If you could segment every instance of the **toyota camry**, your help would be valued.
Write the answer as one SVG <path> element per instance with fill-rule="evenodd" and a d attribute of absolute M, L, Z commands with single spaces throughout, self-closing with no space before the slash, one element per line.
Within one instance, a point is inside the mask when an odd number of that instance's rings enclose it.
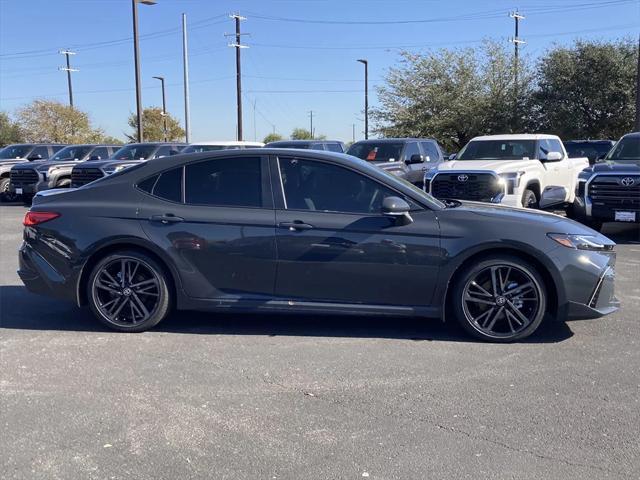
<path fill-rule="evenodd" d="M 506 342 L 526 338 L 547 321 L 602 317 L 620 306 L 614 295 L 615 243 L 599 233 L 571 220 L 540 211 L 479 203 L 436 199 L 411 184 L 354 157 L 329 152 L 266 148 L 178 155 L 138 164 L 73 190 L 39 192 L 24 219 L 24 242 L 19 252 L 19 276 L 30 291 L 66 299 L 80 306 L 88 305 L 99 321 L 116 330 L 133 333 L 153 328 L 174 310 L 322 313 L 429 317 L 458 322 L 467 332 L 483 340 Z"/>

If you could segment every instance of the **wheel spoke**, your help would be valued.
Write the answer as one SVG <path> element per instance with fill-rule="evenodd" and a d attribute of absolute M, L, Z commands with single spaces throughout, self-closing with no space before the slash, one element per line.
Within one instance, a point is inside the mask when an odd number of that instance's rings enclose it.
<path fill-rule="evenodd" d="M 113 294 L 119 295 L 120 293 L 119 291 L 109 286 L 104 284 L 100 281 L 97 281 L 96 284 L 96 288 L 102 289 L 107 291 Z"/>
<path fill-rule="evenodd" d="M 526 283 L 506 292 L 505 293 L 513 297 L 516 294 L 521 294 L 521 295 L 530 290 L 533 290 L 533 284 L 532 282 L 528 282 Z"/>
<path fill-rule="evenodd" d="M 503 279 L 501 272 L 501 269 L 498 270 L 498 272 L 500 287 L 501 292 L 505 292 L 505 289 L 508 284 L 508 281 L 509 275 L 511 271 L 511 267 L 507 267 L 506 272 Z"/>
<path fill-rule="evenodd" d="M 520 320 L 520 324 L 522 325 L 527 324 L 529 323 L 529 319 L 517 308 L 514 305 L 511 301 L 507 301 L 507 304 L 511 313 Z"/>
<path fill-rule="evenodd" d="M 491 267 L 491 277 L 492 291 L 493 295 L 496 295 L 500 293 L 498 289 L 496 274 L 498 267 Z"/>
<path fill-rule="evenodd" d="M 120 277 L 121 285 L 124 289 L 126 278 L 126 259 L 122 258 L 124 259 L 121 259 L 121 264 Z"/>
<path fill-rule="evenodd" d="M 131 266 L 129 267 L 129 271 L 128 280 L 129 284 L 133 283 L 134 278 L 140 264 L 137 262 L 134 263 L 133 271 L 131 271 Z M 129 262 L 129 265 L 131 265 L 131 262 Z"/>
<path fill-rule="evenodd" d="M 145 285 L 153 284 L 157 286 L 158 282 L 155 278 L 151 278 L 137 283 L 136 284 L 132 284 L 131 283 L 130 288 L 135 289 L 137 289 Z"/>
<path fill-rule="evenodd" d="M 117 288 L 121 287 L 120 286 L 118 281 L 105 269 L 102 271 L 100 276 L 105 276 L 108 280 L 111 285 Z"/>
<path fill-rule="evenodd" d="M 467 292 L 467 293 L 464 298 L 465 300 L 466 301 L 479 304 L 483 304 L 493 306 L 495 305 L 495 301 L 491 300 L 488 300 L 484 298 L 480 298 L 472 296 L 471 292 Z"/>
<path fill-rule="evenodd" d="M 136 293 L 133 293 L 132 296 L 133 299 L 145 318 L 149 316 L 149 312 L 147 308 L 143 302 L 140 299 Z"/>
<path fill-rule="evenodd" d="M 474 321 L 484 328 L 484 325 L 481 325 L 481 321 L 487 319 L 485 318 L 489 318 L 494 311 L 496 307 L 492 307 L 474 319 Z"/>
<path fill-rule="evenodd" d="M 472 281 L 469 285 L 469 287 L 473 286 L 475 288 L 479 290 L 478 294 L 489 297 L 493 297 L 494 296 L 490 293 L 475 281 Z"/>

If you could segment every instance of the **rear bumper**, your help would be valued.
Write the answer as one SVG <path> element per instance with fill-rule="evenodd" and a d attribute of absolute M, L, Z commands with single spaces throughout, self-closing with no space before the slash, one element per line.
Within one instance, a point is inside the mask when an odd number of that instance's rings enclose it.
<path fill-rule="evenodd" d="M 65 277 L 59 272 L 43 257 L 26 243 L 23 243 L 19 251 L 19 268 L 17 272 L 20 278 L 28 290 L 33 293 L 50 296 L 67 300 L 76 301 L 76 289 L 75 284 Z"/>

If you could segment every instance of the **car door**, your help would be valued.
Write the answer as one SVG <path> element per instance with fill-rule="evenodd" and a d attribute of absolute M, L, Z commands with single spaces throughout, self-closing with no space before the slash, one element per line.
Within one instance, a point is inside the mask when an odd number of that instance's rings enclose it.
<path fill-rule="evenodd" d="M 404 148 L 403 157 L 402 156 L 404 162 L 407 166 L 406 180 L 415 184 L 421 184 L 423 180 L 425 166 L 424 159 L 417 142 L 408 142 Z M 422 159 L 419 161 L 414 160 L 418 156 Z"/>
<path fill-rule="evenodd" d="M 570 194 L 569 187 L 573 185 L 570 173 L 571 171 L 571 160 L 567 158 L 564 151 L 561 146 L 559 141 L 552 139 L 541 139 L 539 143 L 539 155 L 545 170 L 545 181 L 543 186 L 539 203 L 540 207 L 546 207 L 562 203 L 568 200 Z M 558 161 L 547 161 L 548 153 L 556 152 L 563 156 L 562 160 Z"/>
<path fill-rule="evenodd" d="M 386 197 L 403 195 L 371 178 L 351 169 L 316 159 L 302 158 L 298 156 L 272 157 L 272 176 L 274 180 L 274 199 L 276 203 L 276 237 L 278 256 L 278 271 L 275 290 L 277 296 L 296 300 L 379 305 L 430 306 L 437 278 L 440 253 L 438 224 L 434 213 L 407 199 L 413 207 L 413 224 L 403 225 L 381 213 L 382 200 Z"/>
<path fill-rule="evenodd" d="M 276 267 L 275 234 L 275 217 L 272 201 L 267 158 L 258 156 L 232 156 L 201 160 L 168 170 L 145 180 L 137 186 L 148 194 L 139 208 L 139 217 L 144 230 L 150 239 L 170 256 L 179 269 L 184 291 L 190 297 L 206 299 L 227 298 L 248 299 L 269 297 L 273 294 Z"/>

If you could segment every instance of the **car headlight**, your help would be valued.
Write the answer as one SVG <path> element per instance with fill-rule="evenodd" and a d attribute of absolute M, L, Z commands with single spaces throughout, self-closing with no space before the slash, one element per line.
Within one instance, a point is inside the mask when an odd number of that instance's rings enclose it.
<path fill-rule="evenodd" d="M 603 237 L 594 235 L 572 234 L 548 233 L 547 236 L 564 247 L 581 250 L 613 250 L 615 244 L 613 243 L 603 242 Z"/>
<path fill-rule="evenodd" d="M 521 171 L 516 172 L 499 173 L 498 184 L 505 187 L 507 194 L 513 194 L 515 189 L 519 187 L 521 177 L 527 172 Z"/>

